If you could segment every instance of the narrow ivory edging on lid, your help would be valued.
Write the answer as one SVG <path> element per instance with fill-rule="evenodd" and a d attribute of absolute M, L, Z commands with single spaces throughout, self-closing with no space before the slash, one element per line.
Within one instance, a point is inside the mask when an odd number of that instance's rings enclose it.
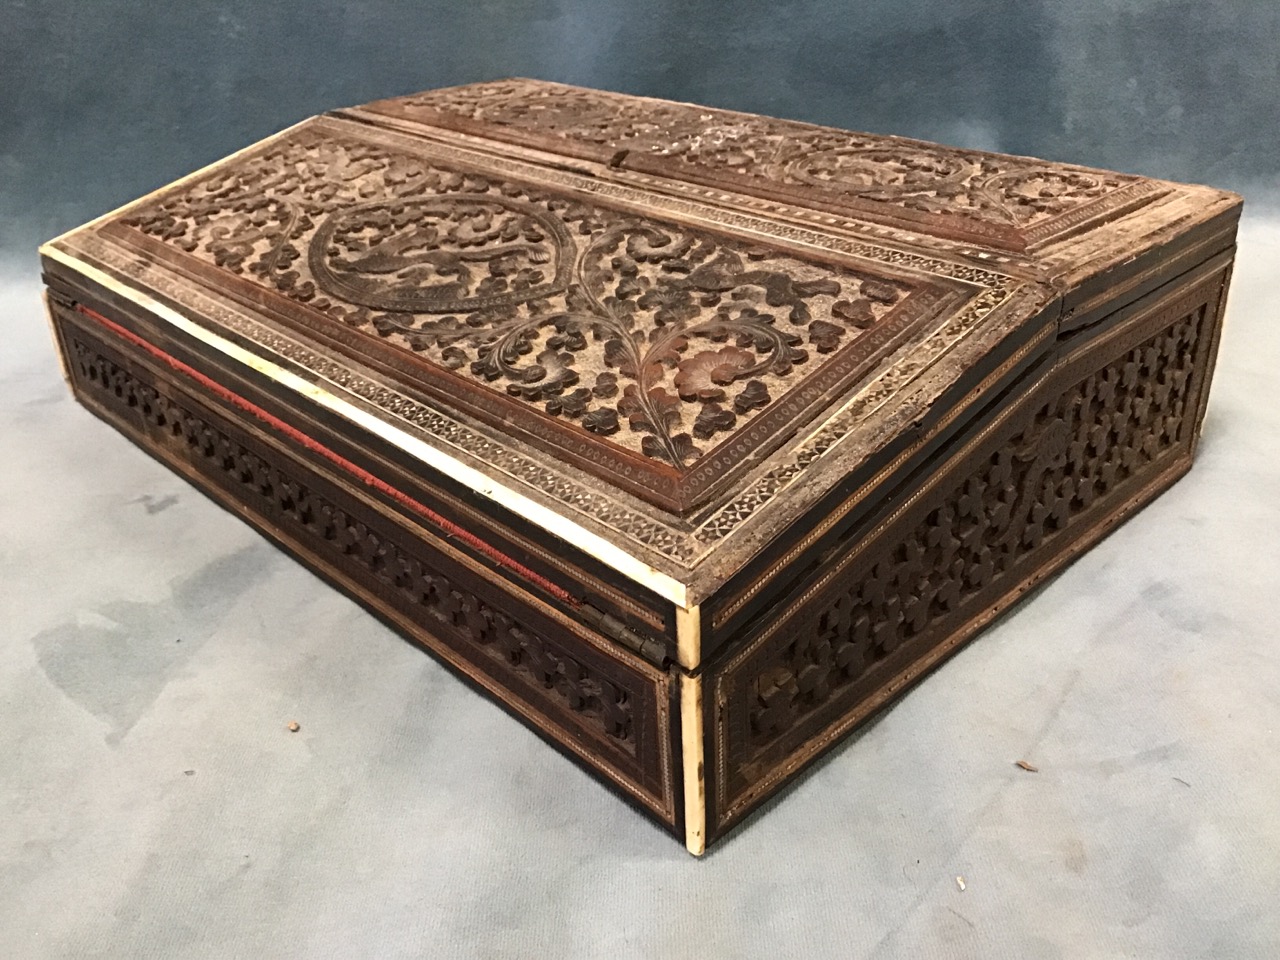
<path fill-rule="evenodd" d="M 607 540 L 412 435 L 270 361 L 247 350 L 98 269 L 53 247 L 53 241 L 41 247 L 39 252 L 146 310 L 149 314 L 194 337 L 238 363 L 249 368 L 386 441 L 421 462 L 575 546 L 682 609 L 687 601 L 687 586 L 629 554 Z"/>

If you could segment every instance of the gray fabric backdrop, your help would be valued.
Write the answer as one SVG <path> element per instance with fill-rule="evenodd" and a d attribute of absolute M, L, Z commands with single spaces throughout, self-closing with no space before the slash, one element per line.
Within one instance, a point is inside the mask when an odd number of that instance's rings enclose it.
<path fill-rule="evenodd" d="M 0 636 L 0 957 L 678 957 L 1273 958 L 1280 955 L 1280 645 L 1274 620 L 1280 480 L 1275 301 L 1280 221 L 1268 214 L 1280 182 L 1280 5 L 1270 0 L 877 0 L 863 3 L 532 0 L 121 3 L 117 0 L 0 0 Z M 1244 191 L 1250 206 L 1200 463 L 1189 477 L 1008 617 L 701 862 L 445 672 L 73 404 L 60 381 L 39 310 L 34 244 L 315 111 L 415 89 L 517 73 L 1212 183 Z"/>
<path fill-rule="evenodd" d="M 1268 0 L 807 0 L 477 0 L 449 3 L 402 0 L 184 0 L 180 4 L 121 0 L 0 0 L 0 243 L 20 248 L 123 203 L 308 115 L 338 106 L 432 87 L 512 75 L 533 76 L 880 132 L 908 135 L 1240 189 L 1259 199 L 1280 174 L 1280 5 Z"/>

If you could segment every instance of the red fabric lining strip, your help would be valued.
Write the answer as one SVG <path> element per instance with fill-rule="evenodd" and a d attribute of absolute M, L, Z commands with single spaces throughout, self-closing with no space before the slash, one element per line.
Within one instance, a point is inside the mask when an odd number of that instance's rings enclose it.
<path fill-rule="evenodd" d="M 248 413 L 300 445 L 324 458 L 354 477 L 412 511 L 439 529 L 447 536 L 461 541 L 502 567 L 514 573 L 570 606 L 579 607 L 582 602 L 563 589 L 458 525 L 270 413 L 99 313 L 78 303 L 75 309 L 199 384 L 223 400 Z"/>

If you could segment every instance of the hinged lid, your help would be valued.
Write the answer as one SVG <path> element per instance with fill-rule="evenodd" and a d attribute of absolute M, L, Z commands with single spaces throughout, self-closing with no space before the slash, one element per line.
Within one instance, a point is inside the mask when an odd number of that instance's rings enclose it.
<path fill-rule="evenodd" d="M 368 118 L 395 119 L 602 163 L 615 170 L 623 169 L 919 231 L 996 250 L 1021 251 L 1038 249 L 1167 193 L 1171 186 L 1140 177 L 1025 158 L 949 148 L 922 141 L 857 133 L 755 115 L 522 79 L 435 90 L 371 103 L 348 114 Z"/>
<path fill-rule="evenodd" d="M 979 365 L 996 366 L 1058 323 L 1065 293 L 1233 206 L 1230 196 L 1201 188 L 531 81 L 516 80 L 429 92 L 314 118 L 46 246 L 51 271 L 66 269 L 111 288 L 391 442 L 682 605 L 697 602 L 850 472 L 922 421 L 937 400 Z"/>

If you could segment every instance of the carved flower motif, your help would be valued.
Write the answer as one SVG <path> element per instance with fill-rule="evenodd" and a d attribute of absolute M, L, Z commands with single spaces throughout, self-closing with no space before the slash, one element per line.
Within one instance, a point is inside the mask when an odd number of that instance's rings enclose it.
<path fill-rule="evenodd" d="M 793 386 L 793 366 L 850 341 L 910 289 L 910 284 L 842 270 L 803 269 L 786 250 L 705 233 L 452 170 L 369 145 L 344 141 L 312 150 L 310 143 L 284 143 L 245 172 L 207 178 L 186 194 L 138 214 L 138 226 L 169 244 L 199 244 L 200 258 L 218 262 L 354 328 L 382 335 L 395 347 L 413 350 L 551 416 L 573 418 L 592 434 L 613 435 L 618 444 L 681 467 L 739 424 Z M 754 132 L 731 118 L 722 123 L 700 117 L 680 129 L 686 153 L 717 165 L 738 163 L 751 152 Z M 629 130 L 600 140 L 639 158 L 673 135 L 646 110 L 622 124 L 611 110 L 600 111 L 599 124 Z M 1016 189 L 1049 203 L 1073 184 L 1026 181 Z M 355 288 L 378 291 L 363 307 L 345 297 Z M 770 163 L 788 164 L 806 150 L 781 155 L 769 148 Z M 321 276 L 310 268 L 321 253 L 331 275 Z M 932 170 L 921 166 L 922 178 L 937 181 Z"/>
<path fill-rule="evenodd" d="M 1044 170 L 1034 170 L 1026 173 L 1006 175 L 999 180 L 1006 202 L 1039 213 L 1054 213 L 1066 208 L 1072 198 L 1088 196 L 1104 186 L 1094 178 L 1081 174 Z"/>
<path fill-rule="evenodd" d="M 715 351 L 703 351 L 680 362 L 675 379 L 675 387 L 683 400 L 717 401 L 725 397 L 724 386 L 731 383 L 755 364 L 755 358 L 752 353 L 734 346 L 727 346 Z"/>
<path fill-rule="evenodd" d="M 644 228 L 628 234 L 626 244 L 626 251 L 629 257 L 636 261 L 657 263 L 682 258 L 694 245 L 694 238 L 687 236 L 682 236 L 650 228 Z"/>

